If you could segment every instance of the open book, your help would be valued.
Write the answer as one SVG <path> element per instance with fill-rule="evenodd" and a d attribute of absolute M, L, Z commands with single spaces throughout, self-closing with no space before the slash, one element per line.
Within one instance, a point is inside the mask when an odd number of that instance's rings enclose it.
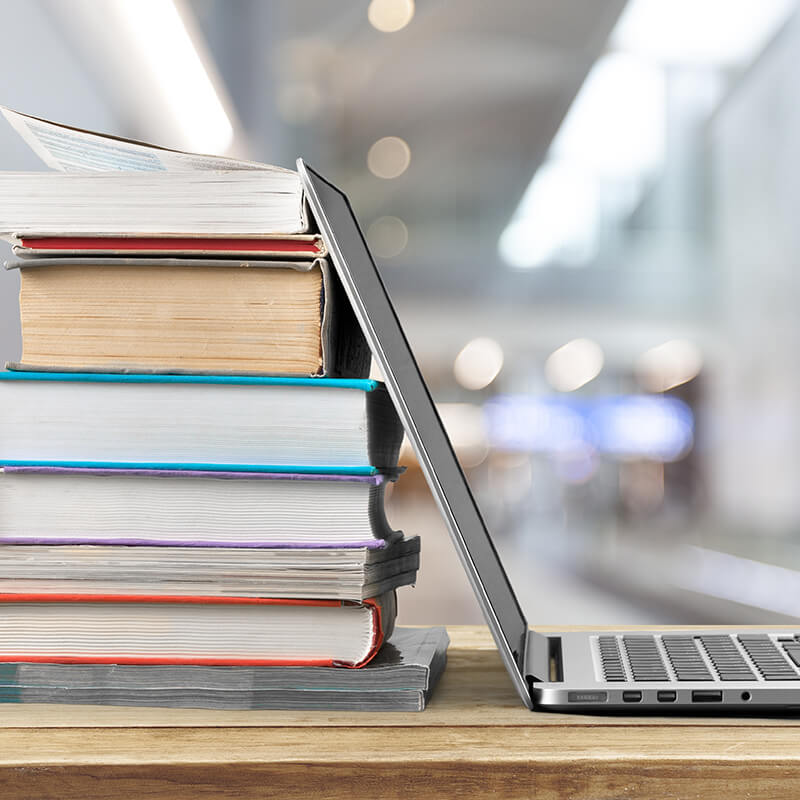
<path fill-rule="evenodd" d="M 0 172 L 0 234 L 14 242 L 21 238 L 51 235 L 119 236 L 202 235 L 213 237 L 254 237 L 301 234 L 308 230 L 309 222 L 299 176 L 293 171 L 274 166 L 220 157 L 186 153 L 64 126 L 0 107 L 3 116 L 53 171 L 49 172 Z"/>

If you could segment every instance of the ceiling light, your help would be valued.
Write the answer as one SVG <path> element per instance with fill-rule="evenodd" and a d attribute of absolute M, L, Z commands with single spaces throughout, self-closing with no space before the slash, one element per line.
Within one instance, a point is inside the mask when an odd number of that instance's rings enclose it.
<path fill-rule="evenodd" d="M 611 35 L 612 46 L 664 63 L 706 65 L 725 67 L 744 65 L 753 59 L 794 10 L 794 0 L 702 0 L 630 0 Z"/>
<path fill-rule="evenodd" d="M 415 6 L 413 0 L 372 0 L 368 8 L 367 15 L 369 21 L 373 27 L 382 32 L 389 33 L 396 32 L 406 27 L 414 16 Z"/>
<path fill-rule="evenodd" d="M 488 440 L 483 413 L 480 406 L 467 403 L 438 403 L 437 408 L 444 427 L 462 466 L 466 468 L 470 468 L 480 465 L 486 458 L 489 451 Z"/>
<path fill-rule="evenodd" d="M 483 336 L 472 340 L 459 352 L 454 363 L 454 373 L 457 380 L 463 387 L 472 390 L 480 390 L 492 383 L 502 368 L 504 361 L 502 347 L 494 340 Z"/>
<path fill-rule="evenodd" d="M 135 51 L 130 56 L 142 63 L 142 69 L 149 71 L 162 94 L 167 107 L 173 110 L 176 123 L 183 134 L 188 149 L 215 154 L 224 153 L 233 141 L 233 128 L 209 75 L 174 3 L 170 0 L 115 0 L 113 8 L 121 25 L 126 31 Z"/>
<path fill-rule="evenodd" d="M 631 211 L 641 194 L 644 178 L 658 171 L 663 162 L 665 153 L 666 107 L 664 77 L 662 68 L 629 54 L 609 53 L 598 60 L 591 70 L 564 119 L 550 149 L 549 159 L 535 174 L 511 220 L 500 236 L 497 247 L 504 261 L 514 268 L 529 268 L 556 263 L 577 265 L 589 263 L 596 256 L 600 215 L 599 188 L 603 190 L 603 213 L 619 217 Z"/>
<path fill-rule="evenodd" d="M 644 388 L 654 392 L 663 392 L 683 384 L 693 379 L 701 371 L 703 360 L 699 348 L 690 341 L 675 339 L 650 349 L 641 355 L 636 364 L 637 378 Z"/>
<path fill-rule="evenodd" d="M 621 53 L 609 53 L 598 60 L 592 68 L 568 112 L 552 144 L 551 153 L 601 178 L 622 179 L 638 179 L 657 170 L 663 162 L 665 149 L 665 89 L 663 72 L 659 67 L 632 55 Z"/>
<path fill-rule="evenodd" d="M 403 139 L 393 136 L 388 136 L 378 140 L 369 149 L 367 157 L 367 164 L 370 171 L 378 177 L 386 179 L 396 178 L 405 172 L 409 165 L 411 156 L 409 145 Z"/>
<path fill-rule="evenodd" d="M 599 345 L 589 339 L 579 338 L 567 343 L 553 352 L 548 358 L 545 365 L 545 374 L 548 381 L 557 391 L 568 392 L 573 391 L 583 386 L 595 378 L 602 369 L 604 361 L 603 353 Z"/>
<path fill-rule="evenodd" d="M 366 236 L 370 248 L 374 254 L 380 258 L 392 258 L 400 254 L 405 248 L 408 242 L 408 229 L 404 222 L 395 216 L 383 216 L 371 223 L 367 230 Z"/>
<path fill-rule="evenodd" d="M 598 225 L 598 207 L 595 183 L 585 174 L 570 168 L 562 162 L 552 161 L 546 163 L 536 172 L 511 221 L 500 236 L 498 247 L 501 256 L 508 265 L 518 269 L 528 269 L 556 262 L 569 265 L 583 265 L 594 257 L 597 247 Z"/>

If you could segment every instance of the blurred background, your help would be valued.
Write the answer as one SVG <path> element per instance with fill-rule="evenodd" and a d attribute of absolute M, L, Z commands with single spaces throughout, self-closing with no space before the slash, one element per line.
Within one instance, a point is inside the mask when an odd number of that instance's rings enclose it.
<path fill-rule="evenodd" d="M 800 272 L 800 19 L 791 0 L 425 0 L 291 0 L 103 0 L 0 0 L 4 43 L 0 55 L 0 103 L 29 114 L 176 148 L 233 155 L 291 167 L 300 155 L 348 192 L 427 381 L 531 623 L 765 623 L 800 619 Z M 411 450 L 401 457 L 408 471 L 393 488 L 387 512 L 395 526 L 423 537 L 423 566 L 416 590 L 402 590 L 400 623 L 477 622 L 482 619 Z M 19 358 L 16 272 L 0 275 L 0 360 Z M 37 170 L 45 167 L 5 123 L 0 128 L 0 169 Z"/>

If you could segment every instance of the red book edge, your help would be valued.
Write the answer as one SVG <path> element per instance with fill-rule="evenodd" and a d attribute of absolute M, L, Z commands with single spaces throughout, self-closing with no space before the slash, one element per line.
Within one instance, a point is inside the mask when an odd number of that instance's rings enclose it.
<path fill-rule="evenodd" d="M 360 668 L 373 659 L 383 643 L 384 633 L 381 603 L 374 597 L 361 602 L 372 612 L 373 632 L 370 648 L 364 659 L 356 663 L 341 662 L 330 659 L 263 659 L 251 658 L 229 659 L 218 657 L 182 657 L 174 656 L 152 657 L 98 656 L 87 657 L 75 656 L 36 656 L 0 652 L 0 662 L 83 664 L 91 663 L 106 664 L 238 666 L 332 666 L 352 668 Z M 9 593 L 0 595 L 0 603 L 152 603 L 242 605 L 279 605 L 328 607 L 346 605 L 359 605 L 349 601 L 276 598 L 153 595 L 139 596 L 107 594 L 101 595 L 89 595 L 69 593 L 58 594 Z"/>
<path fill-rule="evenodd" d="M 75 251 L 156 251 L 160 252 L 177 251 L 294 253 L 316 255 L 320 255 L 324 252 L 320 238 L 307 239 L 283 238 L 236 238 L 136 237 L 24 237 L 20 239 L 22 247 L 34 250 Z"/>

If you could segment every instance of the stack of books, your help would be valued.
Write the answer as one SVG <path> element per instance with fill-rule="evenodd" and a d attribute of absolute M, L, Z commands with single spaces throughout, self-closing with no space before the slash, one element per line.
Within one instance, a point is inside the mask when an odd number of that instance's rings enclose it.
<path fill-rule="evenodd" d="M 443 666 L 448 637 L 442 629 L 403 631 L 373 666 L 368 666 L 393 631 L 397 588 L 415 582 L 420 540 L 392 530 L 384 513 L 384 487 L 397 477 L 402 427 L 383 384 L 369 379 L 370 351 L 309 221 L 299 177 L 288 170 L 158 149 L 75 130 L 5 111 L 5 116 L 58 173 L 0 174 L 0 232 L 13 243 L 16 258 L 6 265 L 21 272 L 22 357 L 0 376 L 0 662 L 0 698 L 42 701 L 254 707 L 421 708 Z"/>

